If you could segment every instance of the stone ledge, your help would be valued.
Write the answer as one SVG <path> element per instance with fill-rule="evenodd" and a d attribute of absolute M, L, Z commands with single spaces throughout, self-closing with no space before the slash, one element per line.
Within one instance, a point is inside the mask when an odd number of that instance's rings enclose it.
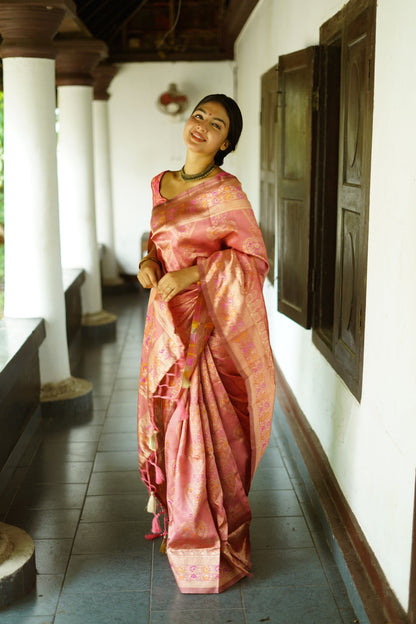
<path fill-rule="evenodd" d="M 21 361 L 26 357 L 29 352 L 37 350 L 43 341 L 46 335 L 44 319 L 38 318 L 14 318 L 4 317 L 0 322 L 0 392 L 8 390 L 15 381 L 19 374 Z"/>

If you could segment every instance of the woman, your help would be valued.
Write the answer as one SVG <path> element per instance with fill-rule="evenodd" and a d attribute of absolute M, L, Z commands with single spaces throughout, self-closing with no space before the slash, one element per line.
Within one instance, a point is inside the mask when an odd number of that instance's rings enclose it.
<path fill-rule="evenodd" d="M 138 278 L 143 287 L 151 289 L 143 345 L 138 404 L 138 430 L 140 473 L 150 493 L 148 511 L 153 512 L 152 536 L 164 535 L 163 544 L 180 590 L 184 593 L 219 593 L 250 573 L 249 525 L 251 517 L 248 494 L 252 477 L 269 439 L 274 397 L 274 373 L 262 289 L 268 266 L 263 240 L 250 205 L 237 179 L 219 168 L 225 156 L 235 149 L 242 127 L 241 112 L 233 99 L 221 94 L 206 96 L 195 108 L 185 126 L 184 141 L 187 149 L 184 167 L 179 171 L 164 171 L 152 180 L 153 208 L 148 255 L 140 262 Z M 166 522 L 160 529 L 160 515 Z"/>

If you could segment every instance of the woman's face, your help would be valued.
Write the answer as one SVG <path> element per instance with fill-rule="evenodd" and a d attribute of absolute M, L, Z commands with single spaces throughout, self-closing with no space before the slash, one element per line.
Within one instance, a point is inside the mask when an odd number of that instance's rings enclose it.
<path fill-rule="evenodd" d="M 191 151 L 214 158 L 219 149 L 226 149 L 229 143 L 227 139 L 230 123 L 228 115 L 225 109 L 220 103 L 214 101 L 210 101 L 202 104 L 195 109 L 185 126 L 183 135 L 186 147 Z"/>

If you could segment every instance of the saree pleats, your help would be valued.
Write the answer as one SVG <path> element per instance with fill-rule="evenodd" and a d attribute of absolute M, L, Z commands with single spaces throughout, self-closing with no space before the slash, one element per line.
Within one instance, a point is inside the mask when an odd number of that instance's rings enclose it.
<path fill-rule="evenodd" d="M 198 263 L 201 281 L 175 297 L 167 305 L 154 290 L 150 297 L 143 345 L 138 404 L 139 471 L 151 495 L 148 510 L 155 514 L 152 531 L 164 536 L 168 558 L 180 590 L 185 593 L 218 593 L 250 573 L 250 551 L 249 528 L 251 517 L 248 495 L 253 474 L 269 440 L 274 394 L 274 373 L 262 289 L 267 263 L 264 246 L 249 205 L 236 179 L 227 174 L 201 184 L 183 197 L 163 202 L 157 195 L 158 185 L 154 185 L 155 205 L 152 218 L 152 238 L 166 272 Z M 159 522 L 164 515 L 167 524 Z"/>

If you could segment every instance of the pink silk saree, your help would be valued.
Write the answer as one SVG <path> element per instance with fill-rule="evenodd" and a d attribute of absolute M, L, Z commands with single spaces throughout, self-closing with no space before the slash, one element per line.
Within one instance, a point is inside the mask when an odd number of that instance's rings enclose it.
<path fill-rule="evenodd" d="M 170 200 L 161 197 L 159 190 L 162 173 L 152 180 L 154 206 L 151 221 L 151 239 L 166 273 L 197 264 L 201 280 L 165 304 L 155 289 L 151 289 L 143 343 L 138 400 L 138 433 L 140 474 L 150 493 L 148 511 L 155 513 L 151 532 L 164 535 L 167 555 L 180 591 L 184 593 L 219 593 L 250 573 L 250 552 L 249 527 L 251 516 L 248 494 L 253 475 L 269 440 L 275 391 L 274 370 L 262 289 L 268 269 L 267 257 L 262 237 L 250 205 L 237 179 L 228 173 L 222 172 Z M 165 518 L 165 528 L 160 528 L 161 518 Z"/>

